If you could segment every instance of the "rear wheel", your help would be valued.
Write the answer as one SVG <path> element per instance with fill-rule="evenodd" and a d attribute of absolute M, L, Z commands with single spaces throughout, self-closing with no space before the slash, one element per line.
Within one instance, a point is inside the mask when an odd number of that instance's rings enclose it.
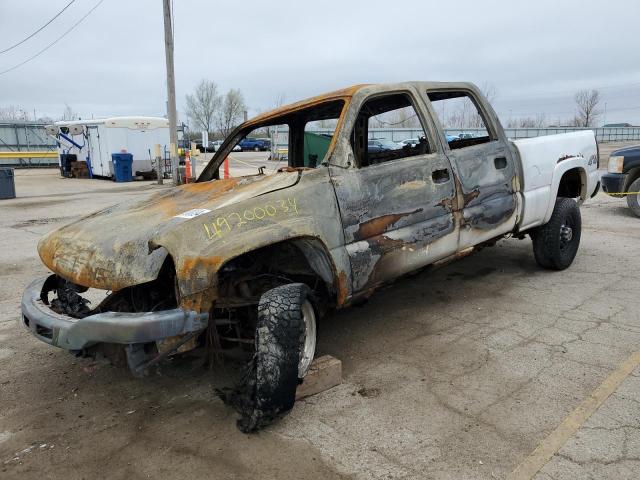
<path fill-rule="evenodd" d="M 640 217 L 640 194 L 632 192 L 640 192 L 640 177 L 629 185 L 628 191 L 633 193 L 626 196 L 628 206 L 631 210 L 636 216 Z"/>
<path fill-rule="evenodd" d="M 263 294 L 259 302 L 255 344 L 256 350 L 243 386 L 235 394 L 232 402 L 241 415 L 237 428 L 246 433 L 254 432 L 270 423 L 279 416 L 289 411 L 294 406 L 296 389 L 300 379 L 306 374 L 315 353 L 316 339 L 316 316 L 312 301 L 311 291 L 307 285 L 300 283 L 293 283 L 274 288 Z"/>
<path fill-rule="evenodd" d="M 533 243 L 534 256 L 539 265 L 547 269 L 562 270 L 568 268 L 572 263 L 577 253 L 580 241 L 581 231 L 581 217 L 578 205 L 572 198 L 557 198 L 554 210 L 549 222 L 533 231 L 531 235 Z"/>

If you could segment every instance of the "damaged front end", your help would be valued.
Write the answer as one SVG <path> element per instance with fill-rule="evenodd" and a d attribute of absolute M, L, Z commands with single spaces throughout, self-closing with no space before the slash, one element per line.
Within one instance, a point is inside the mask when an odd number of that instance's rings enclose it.
<path fill-rule="evenodd" d="M 142 376 L 148 368 L 183 347 L 190 341 L 195 342 L 196 337 L 206 329 L 208 324 L 208 314 L 192 311 L 178 306 L 174 279 L 166 268 L 156 280 L 109 293 L 95 308 L 91 309 L 89 300 L 81 295 L 88 289 L 70 282 L 55 274 L 32 282 L 25 290 L 22 300 L 22 322 L 37 339 L 77 354 L 93 356 L 100 352 L 118 364 L 124 359 L 135 376 Z"/>

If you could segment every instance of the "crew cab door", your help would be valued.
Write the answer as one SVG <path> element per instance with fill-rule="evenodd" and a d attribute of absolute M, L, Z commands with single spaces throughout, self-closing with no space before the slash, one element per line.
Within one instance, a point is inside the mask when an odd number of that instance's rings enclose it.
<path fill-rule="evenodd" d="M 494 112 L 489 105 L 483 102 L 477 92 L 470 89 L 434 89 L 426 92 L 434 117 L 439 120 L 440 138 L 447 156 L 452 164 L 459 182 L 458 204 L 462 211 L 459 248 L 461 250 L 496 237 L 513 230 L 517 220 L 518 206 L 518 197 L 516 193 L 518 187 L 516 166 L 507 140 Z M 444 133 L 444 127 L 456 138 L 456 131 L 462 134 L 462 138 L 447 139 Z"/>
<path fill-rule="evenodd" d="M 355 164 L 344 167 L 330 166 L 330 173 L 339 206 L 347 250 L 351 264 L 353 293 L 362 292 L 456 252 L 458 241 L 458 232 L 452 209 L 455 192 L 455 184 L 451 165 L 439 145 L 435 142 L 436 134 L 432 124 L 426 124 L 423 110 L 417 110 L 414 96 L 409 92 L 392 92 L 369 97 L 361 102 L 351 130 L 350 141 L 350 156 Z M 421 136 L 419 144 L 394 147 L 385 140 L 380 149 L 368 148 L 368 138 L 373 135 L 372 129 L 399 122 L 412 128 L 411 137 Z"/>

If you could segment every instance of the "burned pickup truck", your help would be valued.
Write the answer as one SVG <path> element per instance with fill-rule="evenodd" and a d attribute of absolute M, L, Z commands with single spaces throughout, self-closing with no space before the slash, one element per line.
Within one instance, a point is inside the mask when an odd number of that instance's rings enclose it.
<path fill-rule="evenodd" d="M 92 214 L 46 235 L 38 244 L 39 257 L 54 274 L 29 284 L 22 299 L 23 324 L 40 340 L 78 354 L 91 355 L 98 351 L 124 351 L 130 369 L 139 375 L 168 355 L 205 345 L 218 353 L 247 351 L 249 368 L 243 385 L 229 396 L 241 413 L 240 429 L 253 432 L 293 406 L 296 387 L 303 380 L 315 353 L 317 320 L 331 310 L 344 308 L 371 295 L 380 286 L 428 265 L 464 256 L 475 249 L 492 245 L 503 236 L 532 237 L 534 258 L 543 269 L 562 270 L 571 265 L 579 247 L 581 228 L 579 205 L 595 192 L 599 180 L 597 147 L 591 131 L 512 141 L 508 140 L 492 108 L 474 85 L 467 83 L 412 82 L 382 85 L 358 85 L 282 107 L 241 124 L 225 141 L 195 183 L 161 191 L 146 200 L 123 203 Z M 277 126 L 288 133 L 288 165 L 270 176 L 262 173 L 237 178 L 219 179 L 219 167 L 238 142 L 253 132 Z M 375 128 L 395 122 L 397 118 L 412 119 L 412 141 L 398 148 L 369 151 L 368 139 L 377 135 Z M 471 116 L 483 129 L 471 138 L 447 137 L 443 129 L 454 114 Z M 89 288 L 107 292 L 103 300 L 92 308 L 82 295 Z M 310 131 L 322 127 L 322 141 L 309 141 Z"/>

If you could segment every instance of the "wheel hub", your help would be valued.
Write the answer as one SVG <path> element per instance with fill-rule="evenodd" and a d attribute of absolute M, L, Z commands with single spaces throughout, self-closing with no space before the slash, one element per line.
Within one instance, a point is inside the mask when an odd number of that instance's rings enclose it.
<path fill-rule="evenodd" d="M 567 243 L 571 241 L 573 237 L 573 231 L 571 227 L 567 225 L 563 224 L 560 229 L 560 238 L 563 243 Z"/>
<path fill-rule="evenodd" d="M 302 310 L 304 329 L 304 342 L 301 347 L 299 364 L 298 365 L 298 377 L 303 378 L 306 374 L 314 357 L 316 345 L 316 321 L 314 309 L 310 302 L 307 299 L 302 306 Z"/>

